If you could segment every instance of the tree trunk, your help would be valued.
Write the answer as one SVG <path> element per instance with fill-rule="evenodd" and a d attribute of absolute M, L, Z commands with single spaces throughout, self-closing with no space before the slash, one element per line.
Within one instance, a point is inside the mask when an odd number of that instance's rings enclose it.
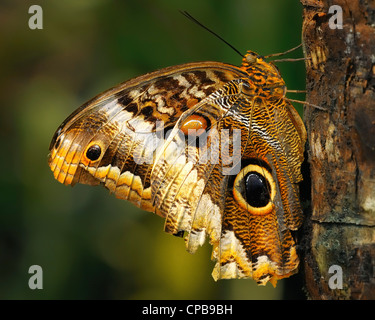
<path fill-rule="evenodd" d="M 310 299 L 375 299 L 375 76 L 375 2 L 370 0 L 300 0 L 304 7 L 303 38 L 304 51 L 307 58 L 307 102 L 322 107 L 325 111 L 309 106 L 305 106 L 305 121 L 308 133 L 308 160 L 310 165 L 311 183 L 311 216 L 307 217 L 305 234 L 306 240 L 304 263 L 306 287 Z M 340 26 L 340 7 L 342 11 L 342 30 Z"/>

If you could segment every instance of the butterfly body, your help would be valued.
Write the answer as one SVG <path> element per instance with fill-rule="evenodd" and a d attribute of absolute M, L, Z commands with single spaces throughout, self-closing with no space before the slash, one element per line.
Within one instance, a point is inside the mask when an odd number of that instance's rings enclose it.
<path fill-rule="evenodd" d="M 302 121 L 285 96 L 286 86 L 276 67 L 250 50 L 245 56 L 241 67 L 215 62 L 191 63 L 167 68 L 135 78 L 104 92 L 82 106 L 63 122 L 56 132 L 51 142 L 49 164 L 57 180 L 67 185 L 78 183 L 93 185 L 102 184 L 119 198 L 127 200 L 146 210 L 154 212 L 165 218 L 165 231 L 177 235 L 186 232 L 185 240 L 188 251 L 193 253 L 208 238 L 213 247 L 212 258 L 217 261 L 213 274 L 214 279 L 229 278 L 252 278 L 260 284 L 273 283 L 296 272 L 298 267 L 298 257 L 291 232 L 301 226 L 302 214 L 298 198 L 298 183 L 303 179 L 300 172 L 306 135 Z"/>

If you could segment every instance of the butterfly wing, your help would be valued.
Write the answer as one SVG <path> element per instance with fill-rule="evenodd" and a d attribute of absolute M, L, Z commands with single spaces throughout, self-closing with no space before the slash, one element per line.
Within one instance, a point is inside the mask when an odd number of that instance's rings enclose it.
<path fill-rule="evenodd" d="M 302 179 L 300 168 L 303 158 L 303 149 L 306 139 L 306 133 L 302 122 L 295 110 L 285 99 L 263 99 L 255 97 L 245 97 L 237 102 L 242 107 L 236 108 L 242 111 L 236 113 L 230 120 L 232 128 L 240 128 L 242 135 L 242 143 L 244 147 L 241 163 L 241 171 L 229 183 L 226 191 L 225 206 L 220 243 L 216 253 L 217 261 L 213 274 L 214 278 L 244 278 L 251 277 L 259 283 L 265 285 L 269 280 L 274 286 L 278 280 L 289 276 L 297 272 L 299 261 L 294 240 L 291 231 L 295 230 L 302 224 L 302 212 L 299 200 L 298 184 Z M 242 112 L 251 116 L 241 117 Z M 259 190 L 259 183 L 263 184 Z M 257 195 L 254 199 L 253 194 Z"/>
<path fill-rule="evenodd" d="M 290 230 L 295 230 L 301 223 L 301 210 L 299 205 L 297 183 L 301 180 L 300 169 L 305 138 L 303 124 L 291 105 L 283 99 L 272 101 L 258 97 L 250 87 L 247 76 L 240 68 L 220 63 L 206 62 L 173 67 L 133 79 L 98 96 L 74 112 L 58 129 L 51 143 L 49 164 L 57 180 L 65 184 L 83 183 L 93 185 L 102 184 L 118 197 L 127 200 L 144 209 L 155 212 L 165 218 L 165 231 L 176 235 L 186 231 L 186 245 L 189 252 L 194 252 L 208 236 L 213 247 L 213 259 L 217 261 L 213 274 L 214 279 L 250 277 L 261 284 L 272 283 L 295 272 L 298 266 L 298 259 Z M 194 116 L 204 120 L 204 135 L 186 132 L 186 123 Z M 259 188 L 248 187 L 252 182 L 254 171 L 263 185 L 259 195 L 267 199 L 252 205 L 251 194 L 259 194 Z"/>
<path fill-rule="evenodd" d="M 184 112 L 233 79 L 244 73 L 239 68 L 221 63 L 207 62 L 203 63 L 193 63 L 167 68 L 130 80 L 99 95 L 82 106 L 70 115 L 57 130 L 51 142 L 50 149 L 49 165 L 58 181 L 67 185 L 78 183 L 94 185 L 102 184 L 118 197 L 132 202 L 143 209 L 154 211 L 154 207 L 151 202 L 150 175 L 157 147 L 164 141 L 164 134 L 173 127 Z M 163 211 L 157 210 L 162 215 Z"/>

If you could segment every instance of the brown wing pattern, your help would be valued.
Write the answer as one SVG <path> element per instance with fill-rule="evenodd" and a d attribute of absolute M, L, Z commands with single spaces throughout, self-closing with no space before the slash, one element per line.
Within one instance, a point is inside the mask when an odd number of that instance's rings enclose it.
<path fill-rule="evenodd" d="M 295 273 L 299 262 L 294 241 L 290 231 L 298 228 L 302 221 L 302 213 L 298 197 L 298 182 L 302 180 L 299 167 L 302 161 L 301 154 L 296 159 L 289 149 L 301 148 L 305 141 L 299 135 L 293 124 L 287 116 L 289 105 L 285 100 L 272 101 L 256 98 L 250 104 L 246 101 L 242 101 L 245 110 L 251 104 L 249 112 L 251 115 L 249 123 L 233 118 L 234 126 L 241 127 L 241 132 L 248 132 L 249 138 L 243 137 L 242 142 L 248 141 L 249 145 L 242 156 L 242 170 L 236 177 L 231 189 L 227 191 L 220 244 L 221 248 L 219 259 L 214 271 L 214 277 L 220 278 L 251 277 L 260 284 L 264 284 L 269 281 L 274 284 L 280 279 Z M 266 179 L 269 190 L 270 198 L 266 205 L 252 206 L 247 202 L 239 207 L 239 201 L 247 198 L 242 186 L 247 175 L 252 172 L 258 173 Z M 298 170 L 289 168 L 293 164 L 298 165 Z"/>
<path fill-rule="evenodd" d="M 214 279 L 229 278 L 252 278 L 260 284 L 273 283 L 296 272 L 298 267 L 298 258 L 291 231 L 300 227 L 302 216 L 298 196 L 298 183 L 302 179 L 300 171 L 306 134 L 303 124 L 293 107 L 284 97 L 285 85 L 276 68 L 250 51 L 244 58 L 241 68 L 225 64 L 212 62 L 193 63 L 164 69 L 130 80 L 99 95 L 75 111 L 57 130 L 51 142 L 49 164 L 57 181 L 68 185 L 78 183 L 94 185 L 102 184 L 119 198 L 125 199 L 146 210 L 152 211 L 165 218 L 165 231 L 176 235 L 186 231 L 185 239 L 187 250 L 194 253 L 208 237 L 213 247 L 213 259 L 217 261 L 213 273 Z"/>
<path fill-rule="evenodd" d="M 62 183 L 67 184 L 83 183 L 95 185 L 101 183 L 118 197 L 129 200 L 142 207 L 151 209 L 149 201 L 150 171 L 154 150 L 142 147 L 146 140 L 150 140 L 150 134 L 155 133 L 155 142 L 165 139 L 162 135 L 165 130 L 172 128 L 184 112 L 229 81 L 241 74 L 241 70 L 224 64 L 216 63 L 204 63 L 207 67 L 202 67 L 202 63 L 192 63 L 177 67 L 168 68 L 133 79 L 109 90 L 91 100 L 78 109 L 62 123 L 56 132 L 51 142 L 49 163 L 56 179 Z M 91 147 L 100 151 L 99 158 L 88 158 L 87 153 Z M 137 156 L 143 159 L 151 159 L 150 163 L 141 164 L 137 161 Z M 158 123 L 160 128 L 160 134 L 156 136 Z"/>

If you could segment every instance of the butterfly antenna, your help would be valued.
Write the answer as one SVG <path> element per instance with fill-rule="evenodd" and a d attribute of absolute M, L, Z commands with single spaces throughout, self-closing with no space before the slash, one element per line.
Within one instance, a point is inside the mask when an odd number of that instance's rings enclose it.
<path fill-rule="evenodd" d="M 304 90 L 293 90 L 287 89 L 286 92 L 293 93 L 305 93 L 308 91 Z"/>
<path fill-rule="evenodd" d="M 284 98 L 287 100 L 291 102 L 293 102 L 301 104 L 315 108 L 323 111 L 327 111 L 327 109 L 317 105 L 304 101 L 298 100 L 288 98 Z"/>
<path fill-rule="evenodd" d="M 181 11 L 180 9 L 180 13 L 201 27 L 209 32 L 222 41 L 231 48 L 242 57 L 244 57 L 244 55 L 232 45 L 216 33 L 200 22 L 192 16 L 186 11 Z"/>
<path fill-rule="evenodd" d="M 284 59 L 276 59 L 271 61 L 272 63 L 281 62 L 290 62 L 301 61 L 310 60 L 310 58 L 286 58 Z"/>
<path fill-rule="evenodd" d="M 271 54 L 264 56 L 264 58 L 268 58 L 273 57 L 285 55 L 295 50 L 296 50 L 302 46 L 302 44 L 299 44 L 299 45 L 288 50 L 284 52 Z"/>

